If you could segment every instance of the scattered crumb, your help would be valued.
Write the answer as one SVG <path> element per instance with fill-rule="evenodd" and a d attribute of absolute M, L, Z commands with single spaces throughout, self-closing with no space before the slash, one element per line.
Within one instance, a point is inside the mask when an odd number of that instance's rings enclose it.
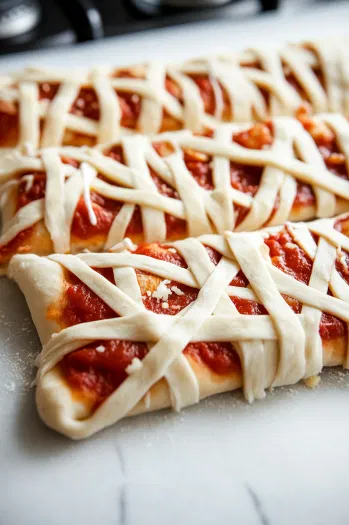
<path fill-rule="evenodd" d="M 6 371 L 0 386 L 0 392 L 22 394 L 30 391 L 35 368 L 34 367 L 35 357 L 40 346 L 36 337 L 32 337 L 33 331 L 32 320 L 28 317 L 24 317 L 19 324 L 17 320 L 7 319 L 4 313 L 0 312 L 1 341 L 0 352 L 0 361 L 2 369 Z M 25 341 L 25 348 L 19 352 L 14 350 L 13 346 L 17 344 L 18 337 L 20 341 Z"/>
<path fill-rule="evenodd" d="M 307 387 L 313 389 L 311 388 L 315 388 L 320 382 L 320 376 L 316 375 L 318 376 L 311 376 L 305 379 L 304 382 Z"/>
<path fill-rule="evenodd" d="M 14 392 L 16 390 L 16 386 L 14 382 L 15 381 L 9 381 L 5 383 L 4 386 L 5 389 L 10 392 Z"/>

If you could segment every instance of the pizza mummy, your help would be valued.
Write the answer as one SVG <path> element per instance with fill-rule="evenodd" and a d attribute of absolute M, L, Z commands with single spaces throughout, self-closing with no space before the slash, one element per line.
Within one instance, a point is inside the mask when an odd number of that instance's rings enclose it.
<path fill-rule="evenodd" d="M 47 147 L 65 145 L 94 145 L 116 140 L 124 133 L 136 132 L 150 134 L 187 128 L 199 134 L 223 121 L 246 122 L 265 119 L 269 116 L 291 115 L 305 103 L 315 112 L 341 112 L 349 116 L 349 99 L 347 93 L 349 78 L 349 65 L 345 51 L 349 42 L 345 39 L 294 44 L 278 50 L 251 49 L 236 55 L 205 58 L 168 66 L 158 63 L 134 67 L 114 68 L 95 68 L 89 71 L 64 71 L 57 69 L 29 69 L 0 78 L 0 148 L 10 148 L 28 143 L 35 147 Z"/>
<path fill-rule="evenodd" d="M 11 262 L 8 274 L 18 283 L 26 298 L 44 348 L 37 359 L 37 404 L 40 415 L 48 426 L 74 439 L 85 438 L 127 416 L 172 406 L 176 411 L 205 397 L 242 387 L 247 400 L 263 399 L 266 388 L 291 384 L 317 376 L 324 366 L 348 365 L 349 279 L 349 213 L 336 219 L 321 219 L 308 223 L 291 223 L 257 232 L 202 236 L 166 244 L 150 243 L 127 249 L 128 242 L 121 243 L 115 253 L 54 254 L 46 258 L 33 255 L 16 255 Z"/>
<path fill-rule="evenodd" d="M 270 122 L 246 126 L 225 124 L 218 127 L 212 136 L 197 136 L 186 130 L 157 136 L 151 139 L 144 136 L 125 137 L 120 142 L 97 149 L 67 147 L 44 149 L 31 155 L 15 152 L 4 158 L 0 170 L 3 229 L 0 239 L 0 265 L 4 269 L 14 253 L 35 253 L 41 255 L 53 253 L 76 253 L 84 249 L 92 251 L 108 250 L 128 236 L 135 244 L 157 241 L 162 242 L 214 233 L 223 234 L 226 230 L 253 231 L 266 226 L 281 224 L 287 220 L 297 221 L 332 216 L 349 210 L 348 149 L 349 125 L 344 117 L 334 114 L 311 117 L 301 111 L 299 118 L 277 117 Z"/>

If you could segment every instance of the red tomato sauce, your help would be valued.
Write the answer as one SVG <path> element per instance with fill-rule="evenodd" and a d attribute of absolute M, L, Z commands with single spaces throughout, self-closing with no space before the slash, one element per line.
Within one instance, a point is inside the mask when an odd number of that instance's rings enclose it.
<path fill-rule="evenodd" d="M 303 100 L 309 102 L 309 98 L 308 95 L 294 74 L 285 63 L 284 66 L 285 77 L 288 83 L 296 90 Z M 325 88 L 324 76 L 322 70 L 319 68 L 313 68 L 313 71 L 323 88 Z"/>
<path fill-rule="evenodd" d="M 92 399 L 93 410 L 120 385 L 127 376 L 126 369 L 135 357 L 143 359 L 147 352 L 147 346 L 143 343 L 136 343 L 116 340 L 95 342 L 64 357 L 60 365 L 61 370 L 71 387 Z M 67 277 L 68 285 L 64 295 L 61 322 L 63 326 L 71 326 L 75 324 L 116 317 L 117 314 L 76 277 L 68 272 Z M 239 358 L 230 343 L 207 343 L 203 342 L 189 344 L 184 352 L 200 362 L 204 363 L 217 374 L 230 374 L 240 370 Z M 167 308 L 163 308 L 161 301 L 146 294 L 143 295 L 143 303 L 148 310 L 158 313 L 170 315 L 175 315 L 197 298 L 198 290 L 176 282 L 171 282 L 166 286 L 170 289 L 174 286 L 183 292 L 181 296 L 173 291 L 168 297 Z M 155 243 L 142 245 L 134 253 L 152 256 L 183 267 L 187 266 L 179 253 L 172 249 Z M 111 269 L 97 270 L 111 282 L 115 283 Z M 138 278 L 147 277 L 147 273 L 136 270 Z M 100 346 L 105 347 L 103 352 L 97 350 Z"/>
<path fill-rule="evenodd" d="M 205 154 L 200 153 L 192 150 L 184 150 L 184 161 L 188 169 L 198 184 L 205 189 L 209 190 L 213 189 L 212 167 L 211 162 L 212 158 Z"/>
<path fill-rule="evenodd" d="M 334 225 L 334 228 L 340 232 L 344 235 L 348 237 L 349 237 L 349 219 L 346 215 L 345 217 L 337 220 Z"/>
<path fill-rule="evenodd" d="M 290 234 L 286 230 L 280 234 L 275 234 L 268 237 L 265 241 L 270 251 L 270 255 L 273 265 L 279 268 L 285 273 L 302 282 L 308 285 L 312 269 L 312 262 L 305 252 L 294 242 Z M 322 340 L 329 340 L 346 335 L 347 331 L 346 324 L 339 319 L 327 313 L 323 313 L 321 319 L 319 332 Z M 284 296 L 290 307 L 297 313 L 301 313 L 301 304 L 296 300 L 290 297 Z"/>
<path fill-rule="evenodd" d="M 191 343 L 185 348 L 184 353 L 196 359 L 197 361 L 202 362 L 210 369 L 217 374 L 222 375 L 226 375 L 241 372 L 241 364 L 238 355 L 230 343 L 210 343 L 200 342 L 198 343 Z"/>
<path fill-rule="evenodd" d="M 155 242 L 153 243 L 148 243 L 139 245 L 135 251 L 134 254 L 144 255 L 160 260 L 171 263 L 183 268 L 187 268 L 186 262 L 182 256 L 173 248 L 169 248 L 165 245 L 160 244 Z"/>
<path fill-rule="evenodd" d="M 34 175 L 33 182 L 29 190 L 26 192 L 26 180 L 24 180 L 20 183 L 18 188 L 16 208 L 18 210 L 33 201 L 43 198 L 45 194 L 46 178 L 44 174 L 40 173 L 31 173 Z M 4 264 L 8 262 L 15 253 L 26 253 L 30 251 L 29 240 L 33 232 L 33 227 L 29 227 L 21 232 L 8 243 L 6 245 L 0 246 L 0 264 Z"/>
<path fill-rule="evenodd" d="M 202 100 L 203 100 L 205 113 L 213 115 L 215 114 L 217 104 L 215 92 L 212 83 L 210 79 L 207 75 L 190 75 L 192 79 L 197 85 L 199 89 Z M 218 82 L 222 94 L 223 102 L 223 113 L 221 116 L 222 120 L 229 120 L 232 110 L 230 106 L 230 101 L 225 90 L 222 85 Z"/>
<path fill-rule="evenodd" d="M 70 385 L 84 393 L 93 390 L 95 409 L 127 376 L 125 370 L 134 357 L 143 358 L 147 351 L 146 344 L 112 340 L 114 341 L 94 343 L 83 349 L 76 351 L 65 357 L 62 361 L 61 368 Z M 85 285 L 69 272 L 68 277 L 69 284 L 65 292 L 61 321 L 64 326 L 70 326 L 75 324 L 117 317 L 116 313 Z M 185 307 L 197 297 L 198 291 L 178 283 L 170 283 L 169 287 L 177 285 L 179 289 L 183 291 L 183 295 L 178 295 L 174 292 L 169 296 L 167 309 L 162 308 L 162 302 L 155 298 L 145 295 L 143 299 L 146 308 L 157 313 L 175 314 Z M 178 265 L 183 265 L 183 258 L 178 254 L 154 243 L 138 249 L 136 253 L 144 254 L 157 253 L 158 258 L 173 262 Z M 96 270 L 115 285 L 112 269 L 107 269 Z M 101 353 L 95 349 L 102 344 L 106 349 Z M 135 273 L 146 275 L 143 271 Z"/>
<path fill-rule="evenodd" d="M 19 139 L 18 120 L 18 103 L 2 100 L 0 102 L 0 147 L 13 147 L 17 144 Z"/>
<path fill-rule="evenodd" d="M 21 231 L 21 232 L 9 242 L 5 245 L 0 246 L 0 264 L 7 264 L 15 253 L 26 253 L 30 252 L 30 244 L 28 244 L 30 238 L 33 232 L 33 226 Z"/>
<path fill-rule="evenodd" d="M 71 108 L 71 113 L 80 116 L 92 119 L 93 120 L 99 120 L 100 116 L 100 111 L 99 102 L 95 90 L 92 88 L 82 87 Z M 121 125 L 125 127 L 132 128 L 136 127 L 141 108 L 141 96 L 131 93 L 119 92 L 118 97 L 120 105 L 122 118 L 121 119 Z M 57 93 L 59 88 L 59 84 L 43 83 L 39 85 L 39 100 L 53 100 Z"/>
<path fill-rule="evenodd" d="M 297 113 L 297 118 L 299 119 L 303 126 L 310 134 L 315 142 L 322 156 L 328 170 L 337 176 L 344 179 L 348 179 L 348 174 L 345 155 L 343 153 L 340 149 L 334 132 L 324 123 L 314 120 L 310 114 L 308 107 L 302 107 Z"/>
<path fill-rule="evenodd" d="M 165 218 L 168 238 L 185 235 L 186 231 L 186 221 L 165 213 Z M 170 198 L 179 199 L 179 194 L 173 187 L 168 184 L 156 174 L 153 169 L 149 167 L 150 174 L 160 194 Z M 127 235 L 138 234 L 142 233 L 143 230 L 141 216 L 139 207 L 136 205 L 136 210 L 126 233 Z M 116 145 L 105 152 L 106 155 L 123 164 L 125 164 L 123 151 L 121 145 Z M 107 183 L 111 183 L 111 180 L 106 179 Z M 109 227 L 105 232 L 105 234 L 109 231 Z M 160 143 L 159 148 L 163 145 Z M 158 150 L 157 146 L 155 149 Z"/>
<path fill-rule="evenodd" d="M 342 251 L 345 260 L 343 261 L 337 258 L 336 263 L 336 268 L 339 273 L 348 285 L 349 283 L 349 254 L 343 250 Z M 334 228 L 349 238 L 349 221 L 348 217 L 343 217 L 345 218 L 340 219 L 335 222 Z"/>
<path fill-rule="evenodd" d="M 253 197 L 258 191 L 264 169 L 263 167 L 255 166 L 249 166 L 231 162 L 231 181 L 232 187 Z M 249 129 L 238 133 L 233 136 L 234 141 L 244 147 L 254 149 L 267 149 L 272 145 L 273 139 L 273 130 L 271 121 L 266 123 L 258 123 Z M 293 209 L 300 207 L 310 206 L 315 204 L 315 196 L 312 188 L 310 185 L 297 181 L 297 193 L 293 205 Z M 239 225 L 249 212 L 249 208 L 245 208 L 241 206 L 235 205 L 237 212 L 236 224 Z M 277 196 L 270 218 L 272 218 L 279 206 L 279 196 Z"/>
<path fill-rule="evenodd" d="M 296 244 L 288 231 L 282 231 L 266 238 L 265 242 L 269 249 L 269 253 L 273 264 L 285 273 L 302 282 L 308 285 L 312 269 L 312 262 L 305 252 Z M 327 313 L 322 314 L 319 333 L 323 340 L 328 340 L 346 335 L 347 331 L 346 324 L 339 319 Z M 268 313 L 263 306 L 256 302 L 237 297 L 230 297 L 240 314 L 251 315 L 264 315 Z M 246 277 L 241 270 L 229 285 L 233 286 L 242 287 L 247 287 L 249 283 Z M 285 300 L 296 314 L 301 313 L 301 303 L 297 300 L 288 296 L 283 296 Z M 206 247 L 212 261 L 216 265 L 219 261 L 221 257 L 219 253 L 211 248 Z M 337 269 L 349 285 L 349 271 L 340 266 L 340 262 L 337 260 Z M 349 232 L 349 221 L 344 219 L 341 223 L 337 221 L 338 225 L 337 229 L 347 227 Z M 347 254 L 347 263 L 349 268 L 349 255 Z"/>
<path fill-rule="evenodd" d="M 183 94 L 181 89 L 179 85 L 167 75 L 166 76 L 165 83 L 165 87 L 168 92 L 174 97 L 182 104 L 183 104 Z"/>
<path fill-rule="evenodd" d="M 143 359 L 147 352 L 146 344 L 113 340 L 95 342 L 64 357 L 60 366 L 68 383 L 75 389 L 93 399 L 93 407 L 97 408 L 127 377 L 125 370 L 135 357 Z M 101 319 L 117 317 L 116 313 L 97 296 L 75 277 L 69 274 L 68 280 L 69 284 L 65 293 L 62 321 L 65 326 Z M 287 230 L 280 233 L 271 235 L 265 241 L 270 251 L 270 256 L 273 264 L 284 272 L 302 282 L 308 284 L 312 269 L 312 262 L 303 250 L 295 244 L 291 235 Z M 217 374 L 230 374 L 240 370 L 240 359 L 230 343 L 207 343 L 190 343 L 183 352 L 207 366 Z M 170 289 L 174 286 L 185 293 L 181 296 L 174 292 L 169 295 L 165 309 L 160 300 L 147 294 L 147 283 L 143 291 L 143 303 L 148 310 L 173 316 L 197 298 L 198 290 L 175 282 L 171 282 L 166 286 Z M 186 267 L 184 259 L 176 250 L 157 243 L 140 245 L 134 253 L 149 256 L 175 264 L 181 267 Z M 320 334 L 323 340 L 329 340 L 346 334 L 346 325 L 338 319 L 328 314 L 322 314 Z M 263 306 L 253 301 L 232 297 L 231 299 L 240 313 L 247 315 L 259 315 L 267 313 Z M 231 286 L 246 287 L 249 282 L 241 270 L 231 282 Z M 285 299 L 296 314 L 301 312 L 301 304 L 295 299 L 285 296 Z M 206 247 L 211 260 L 216 266 L 222 256 L 214 249 Z M 137 270 L 137 277 L 141 285 L 143 279 L 151 285 L 154 278 L 150 275 Z M 114 283 L 112 269 L 96 270 L 110 281 Z M 101 345 L 105 350 L 100 351 Z"/>
<path fill-rule="evenodd" d="M 246 194 L 254 197 L 258 190 L 263 172 L 265 168 L 258 166 L 246 165 L 235 162 L 230 163 L 231 184 L 233 188 Z M 270 123 L 265 124 L 261 123 L 257 123 L 252 127 L 246 130 L 233 134 L 233 141 L 243 147 L 250 149 L 263 149 L 268 148 L 272 145 L 273 139 L 273 131 Z M 236 225 L 240 224 L 249 212 L 249 209 L 239 205 L 235 205 L 235 209 L 237 210 Z"/>
<path fill-rule="evenodd" d="M 175 315 L 177 314 L 186 307 L 192 302 L 195 301 L 198 295 L 198 290 L 174 281 L 169 281 L 171 282 L 167 284 L 167 288 L 172 289 L 170 288 L 174 286 L 183 292 L 183 295 L 179 295 L 174 292 L 170 295 L 169 294 L 168 300 L 164 303 L 158 299 L 151 296 L 143 295 L 143 303 L 147 309 L 157 314 Z M 140 273 L 136 269 L 136 274 Z M 167 308 L 164 307 L 166 304 Z"/>
<path fill-rule="evenodd" d="M 122 203 L 109 199 L 91 191 L 91 197 L 92 207 L 96 217 L 97 222 L 94 226 L 90 220 L 86 203 L 83 197 L 80 197 L 75 211 L 71 229 L 71 233 L 76 237 L 82 239 L 88 239 L 100 235 L 105 236 L 108 232 L 112 224 L 115 217 L 122 207 Z M 131 221 L 132 224 L 133 217 Z"/>
<path fill-rule="evenodd" d="M 126 369 L 131 363 L 134 358 L 143 359 L 148 351 L 147 346 L 143 343 L 134 343 L 129 341 L 115 340 L 95 342 L 81 349 L 75 351 L 65 356 L 60 363 L 61 370 L 72 388 L 77 390 L 88 398 L 92 398 L 92 410 L 97 409 L 100 404 L 126 379 L 127 375 Z M 99 352 L 97 349 L 105 349 Z"/>
<path fill-rule="evenodd" d="M 24 180 L 20 183 L 18 191 L 17 210 L 36 200 L 42 199 L 45 195 L 46 183 L 46 175 L 43 173 L 31 173 L 34 175 L 33 182 L 29 188 L 26 192 L 27 184 L 26 180 Z"/>
<path fill-rule="evenodd" d="M 214 115 L 216 110 L 216 96 L 210 78 L 206 75 L 198 74 L 187 75 L 195 82 L 199 89 L 201 98 L 203 102 L 205 113 Z M 166 90 L 173 96 L 183 105 L 183 95 L 182 90 L 178 84 L 167 75 L 165 83 Z M 231 114 L 230 101 L 225 90 L 221 84 L 220 87 L 223 99 L 223 109 L 222 120 L 229 120 Z"/>
<path fill-rule="evenodd" d="M 118 314 L 113 310 L 98 296 L 83 283 L 73 274 L 68 271 L 67 282 L 69 283 L 64 293 L 62 313 L 60 321 L 63 326 L 70 326 L 81 323 L 113 318 L 118 317 Z M 115 283 L 112 270 L 110 269 L 99 269 L 97 271 L 115 285 Z"/>
<path fill-rule="evenodd" d="M 264 307 L 257 302 L 234 296 L 230 298 L 233 303 L 240 314 L 249 315 L 257 315 L 268 314 Z M 249 283 L 248 280 L 242 271 L 240 270 L 234 279 L 231 281 L 230 286 L 243 287 L 243 288 L 247 287 Z M 221 254 L 212 248 L 206 246 L 206 249 L 209 255 L 212 262 L 217 265 L 221 258 Z"/>
<path fill-rule="evenodd" d="M 104 155 L 105 155 L 122 164 L 125 164 L 123 149 L 121 145 L 117 144 L 118 145 L 114 145 L 110 148 L 104 151 Z"/>
<path fill-rule="evenodd" d="M 95 225 L 91 223 L 85 201 L 83 197 L 81 197 L 76 208 L 73 220 L 71 231 L 75 238 L 84 239 L 90 239 L 96 236 L 106 237 L 116 216 L 121 209 L 124 203 L 122 202 L 109 199 L 91 191 L 91 197 L 92 205 L 97 221 Z M 169 214 L 165 214 L 165 218 L 167 229 L 167 236 L 170 238 L 176 235 L 181 234 L 186 232 L 186 221 L 177 218 Z M 143 233 L 143 228 L 142 217 L 140 207 L 136 205 L 132 218 L 126 230 L 126 236 L 139 235 Z"/>

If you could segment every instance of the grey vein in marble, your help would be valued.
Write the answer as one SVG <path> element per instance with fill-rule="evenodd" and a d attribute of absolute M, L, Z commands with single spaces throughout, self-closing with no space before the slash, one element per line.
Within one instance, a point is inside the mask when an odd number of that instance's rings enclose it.
<path fill-rule="evenodd" d="M 120 518 L 119 525 L 126 525 L 127 521 L 126 502 L 126 488 L 125 467 L 125 463 L 123 454 L 120 446 L 117 442 L 116 447 L 116 451 L 120 465 L 120 469 L 121 471 L 122 477 L 119 495 L 119 514 Z"/>
<path fill-rule="evenodd" d="M 248 493 L 255 509 L 258 515 L 261 525 L 271 525 L 269 520 L 265 513 L 259 497 L 255 491 L 249 484 L 245 483 L 245 486 Z"/>

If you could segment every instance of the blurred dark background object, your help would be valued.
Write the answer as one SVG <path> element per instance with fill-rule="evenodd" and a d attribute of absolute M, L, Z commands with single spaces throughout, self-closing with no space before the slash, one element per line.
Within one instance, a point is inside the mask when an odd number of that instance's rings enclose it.
<path fill-rule="evenodd" d="M 253 16 L 277 9 L 298 6 L 301 10 L 306 4 L 315 7 L 315 4 L 340 2 L 337 0 L 0 0 L 0 54 L 26 50 L 67 45 L 150 29 L 213 19 L 221 19 L 242 20 L 249 16 Z"/>
<path fill-rule="evenodd" d="M 234 18 L 235 14 L 232 10 L 243 5 L 245 12 L 249 14 L 276 9 L 279 4 L 279 0 L 0 0 L 0 54 L 39 48 L 67 45 L 79 42 L 99 39 L 105 37 L 148 29 L 223 17 L 228 16 Z"/>

